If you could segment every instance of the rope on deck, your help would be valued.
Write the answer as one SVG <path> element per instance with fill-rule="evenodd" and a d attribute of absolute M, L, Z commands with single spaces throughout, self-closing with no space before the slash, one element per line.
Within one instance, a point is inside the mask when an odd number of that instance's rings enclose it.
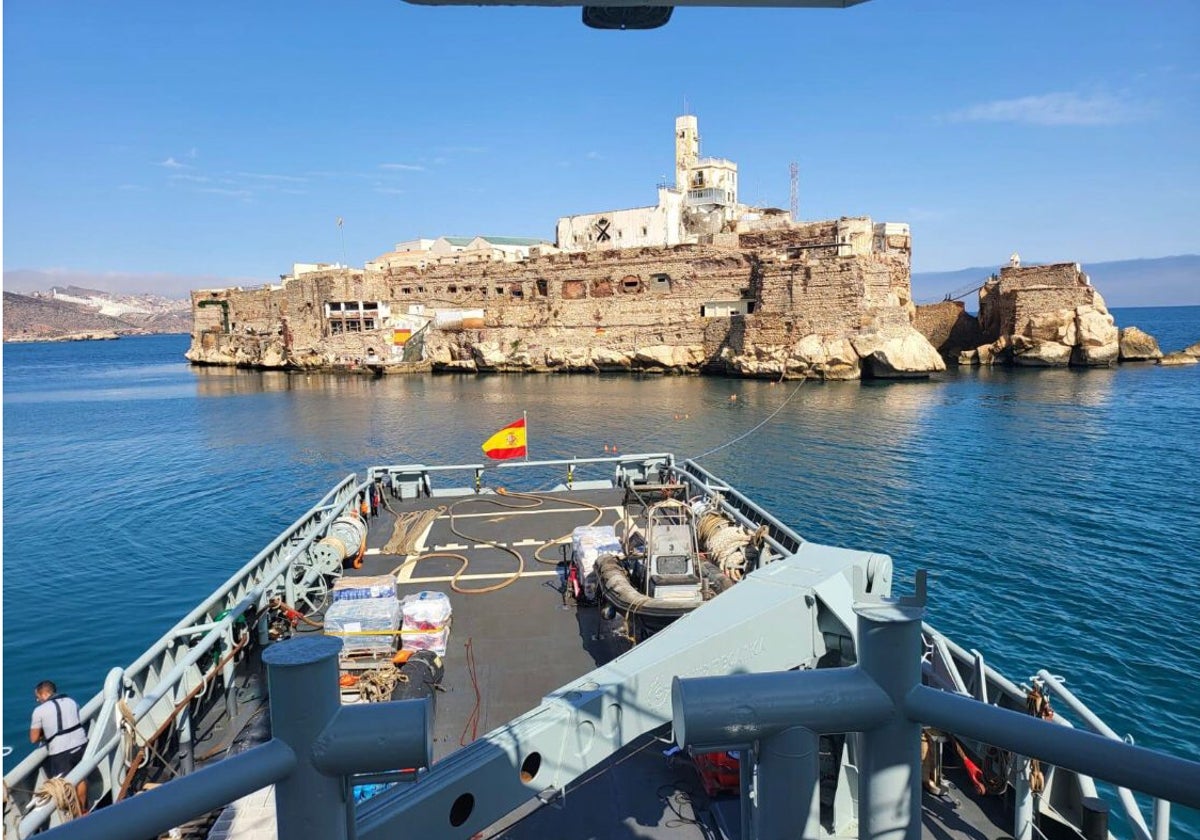
<path fill-rule="evenodd" d="M 413 553 L 416 549 L 416 545 L 422 535 L 432 522 L 446 510 L 443 505 L 432 509 L 397 514 L 392 534 L 388 542 L 382 549 L 383 553 L 397 555 L 407 555 Z"/>

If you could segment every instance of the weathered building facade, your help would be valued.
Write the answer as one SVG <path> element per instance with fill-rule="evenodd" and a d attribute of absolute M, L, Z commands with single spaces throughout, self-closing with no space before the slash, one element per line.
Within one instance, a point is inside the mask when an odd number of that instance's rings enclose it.
<path fill-rule="evenodd" d="M 198 363 L 305 369 L 369 364 L 380 370 L 539 371 L 706 371 L 758 377 L 846 379 L 862 375 L 891 376 L 923 375 L 944 368 L 936 352 L 913 328 L 909 273 L 910 241 L 906 226 L 872 224 L 868 218 L 850 218 L 725 236 L 713 244 L 549 254 L 517 262 L 491 262 L 312 272 L 266 288 L 193 291 L 194 330 L 188 358 Z"/>

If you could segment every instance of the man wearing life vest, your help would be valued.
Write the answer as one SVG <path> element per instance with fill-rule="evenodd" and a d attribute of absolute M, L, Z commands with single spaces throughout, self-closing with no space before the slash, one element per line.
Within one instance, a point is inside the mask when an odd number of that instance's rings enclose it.
<path fill-rule="evenodd" d="M 34 691 L 38 704 L 33 711 L 30 735 L 30 743 L 37 744 L 44 741 L 49 755 L 46 762 L 46 775 L 50 778 L 66 775 L 81 761 L 88 739 L 80 718 L 79 707 L 75 700 L 65 695 L 58 695 L 55 684 L 47 680 L 38 684 Z M 81 809 L 87 811 L 87 781 L 77 782 L 76 789 Z"/>

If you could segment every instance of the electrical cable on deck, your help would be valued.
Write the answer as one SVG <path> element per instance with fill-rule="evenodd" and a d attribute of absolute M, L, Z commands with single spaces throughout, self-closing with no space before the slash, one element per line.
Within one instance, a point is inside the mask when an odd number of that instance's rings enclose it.
<path fill-rule="evenodd" d="M 471 729 L 471 742 L 477 740 L 482 698 L 478 683 L 472 637 L 468 637 L 465 646 L 468 669 L 475 697 L 474 706 L 464 725 L 460 738 L 460 746 L 465 747 L 469 743 L 466 739 L 467 730 Z"/>
<path fill-rule="evenodd" d="M 53 802 L 57 810 L 68 820 L 72 820 L 83 815 L 83 809 L 79 801 L 75 785 L 69 782 L 63 777 L 55 777 L 46 780 L 35 792 L 35 797 L 41 800 L 39 804 Z"/>

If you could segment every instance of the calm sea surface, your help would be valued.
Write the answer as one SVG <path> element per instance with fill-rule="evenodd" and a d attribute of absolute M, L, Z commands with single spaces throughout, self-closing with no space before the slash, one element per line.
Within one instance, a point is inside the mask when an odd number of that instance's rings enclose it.
<path fill-rule="evenodd" d="M 1113 370 L 970 370 L 918 383 L 773 383 L 709 379 L 608 376 L 462 376 L 366 378 L 194 369 L 182 359 L 187 337 L 165 336 L 90 343 L 7 345 L 3 351 L 3 612 L 4 742 L 25 755 L 32 686 L 45 677 L 83 701 L 99 690 L 108 668 L 126 665 L 344 475 L 381 462 L 476 462 L 485 436 L 528 411 L 532 458 L 600 455 L 608 443 L 625 452 L 663 450 L 692 457 L 732 440 L 784 406 L 759 432 L 701 461 L 815 541 L 891 553 L 901 589 L 919 566 L 931 572 L 930 621 L 1020 682 L 1044 666 L 1058 674 L 1119 732 L 1180 755 L 1200 756 L 1200 370 L 1127 365 Z M 1118 323 L 1139 325 L 1173 350 L 1200 339 L 1200 307 L 1116 310 Z M 1200 838 L 1200 815 L 1176 808 L 1175 837 Z"/>

